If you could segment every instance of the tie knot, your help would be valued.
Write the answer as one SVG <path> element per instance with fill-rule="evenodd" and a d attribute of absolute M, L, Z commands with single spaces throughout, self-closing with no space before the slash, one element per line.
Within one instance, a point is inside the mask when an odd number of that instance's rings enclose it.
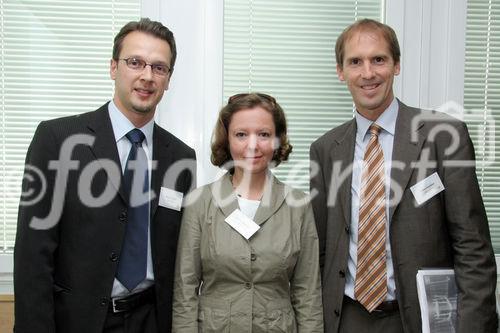
<path fill-rule="evenodd" d="M 142 143 L 145 138 L 145 136 L 142 131 L 136 128 L 127 133 L 126 136 L 129 141 L 133 144 L 140 146 L 142 146 Z"/>
<path fill-rule="evenodd" d="M 382 128 L 378 125 L 374 123 L 369 127 L 369 131 L 372 136 L 378 136 L 380 133 Z"/>

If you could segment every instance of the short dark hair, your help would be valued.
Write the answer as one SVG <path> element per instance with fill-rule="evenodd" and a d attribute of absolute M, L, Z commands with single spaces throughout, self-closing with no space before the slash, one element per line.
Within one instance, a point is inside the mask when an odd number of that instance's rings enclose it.
<path fill-rule="evenodd" d="M 400 63 L 400 49 L 397 37 L 395 31 L 391 27 L 387 25 L 372 19 L 368 19 L 360 19 L 349 26 L 341 33 L 336 42 L 335 49 L 335 53 L 337 65 L 341 68 L 343 68 L 344 55 L 345 47 L 345 43 L 352 37 L 355 32 L 363 31 L 380 32 L 383 37 L 387 42 L 393 59 L 395 64 Z"/>
<path fill-rule="evenodd" d="M 292 150 L 287 134 L 287 125 L 284 111 L 272 96 L 260 93 L 247 93 L 235 95 L 229 98 L 228 104 L 222 108 L 219 114 L 212 138 L 211 151 L 211 162 L 216 166 L 223 167 L 227 162 L 232 161 L 229 146 L 228 129 L 233 115 L 240 110 L 249 109 L 260 107 L 271 113 L 274 122 L 276 135 L 279 141 L 279 146 L 275 151 L 272 161 L 274 161 L 276 166 L 282 162 L 287 160 L 289 155 Z"/>
<path fill-rule="evenodd" d="M 177 53 L 174 35 L 169 29 L 159 22 L 150 20 L 149 18 L 142 18 L 138 21 L 131 21 L 124 25 L 114 39 L 113 51 L 112 56 L 113 60 L 117 61 L 121 52 L 123 41 L 128 34 L 135 31 L 146 33 L 163 40 L 167 42 L 169 45 L 171 53 L 170 68 L 170 73 L 172 73 L 174 68 Z"/>

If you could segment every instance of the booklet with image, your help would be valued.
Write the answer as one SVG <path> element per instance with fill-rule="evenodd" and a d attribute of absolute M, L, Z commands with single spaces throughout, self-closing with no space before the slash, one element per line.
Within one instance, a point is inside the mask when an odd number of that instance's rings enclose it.
<path fill-rule="evenodd" d="M 426 269 L 417 271 L 417 288 L 422 320 L 422 333 L 454 333 L 456 330 L 457 316 L 457 288 L 455 279 L 454 270 L 450 269 Z"/>

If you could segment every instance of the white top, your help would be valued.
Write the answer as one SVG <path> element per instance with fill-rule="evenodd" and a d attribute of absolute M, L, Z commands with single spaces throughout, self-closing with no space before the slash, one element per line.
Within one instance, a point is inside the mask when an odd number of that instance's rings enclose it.
<path fill-rule="evenodd" d="M 239 208 L 246 216 L 253 220 L 255 216 L 255 214 L 260 204 L 260 200 L 252 200 L 237 196 Z"/>

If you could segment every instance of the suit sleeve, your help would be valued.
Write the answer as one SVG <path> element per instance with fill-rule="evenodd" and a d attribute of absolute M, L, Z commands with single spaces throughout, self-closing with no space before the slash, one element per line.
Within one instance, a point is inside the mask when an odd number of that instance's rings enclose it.
<path fill-rule="evenodd" d="M 295 313 L 298 330 L 298 333 L 307 332 L 312 332 L 323 333 L 323 312 L 321 292 L 320 271 L 319 266 L 318 237 L 316 229 L 311 205 L 307 204 L 303 217 L 300 235 L 301 243 L 299 256 L 294 270 L 294 274 L 290 283 L 291 293 L 291 300 Z"/>
<path fill-rule="evenodd" d="M 177 253 L 174 286 L 173 311 L 173 320 L 172 331 L 175 333 L 198 333 L 198 291 L 201 281 L 201 256 L 200 252 L 201 232 L 201 219 L 198 215 L 200 205 L 202 200 L 191 200 L 192 204 L 184 210 L 179 237 Z M 191 197 L 196 196 L 200 193 L 196 191 L 191 193 Z"/>
<path fill-rule="evenodd" d="M 314 214 L 314 218 L 319 239 L 319 259 L 321 272 L 323 271 L 324 263 L 326 240 L 327 205 L 327 191 L 325 185 L 325 180 L 323 175 L 323 171 L 321 167 L 322 164 L 315 144 L 312 144 L 310 150 L 310 192 Z"/>
<path fill-rule="evenodd" d="M 15 305 L 15 332 L 56 332 L 54 313 L 54 257 L 58 244 L 58 229 L 59 219 L 52 228 L 36 230 L 29 225 L 34 217 L 45 218 L 51 210 L 56 175 L 54 171 L 48 169 L 49 161 L 58 159 L 57 143 L 53 134 L 43 121 L 37 129 L 27 153 L 25 168 L 22 185 L 22 194 L 33 194 L 23 202 L 22 197 L 18 213 L 17 231 L 14 252 L 14 283 Z M 40 199 L 31 203 L 26 201 L 41 193 Z"/>
<path fill-rule="evenodd" d="M 491 243 L 487 218 L 474 167 L 446 165 L 451 162 L 474 162 L 475 158 L 474 149 L 465 124 L 461 123 L 457 125 L 457 136 L 453 139 L 461 141 L 456 150 L 450 154 L 445 155 L 445 147 L 440 147 L 439 151 L 445 156 L 442 156 L 445 193 L 444 197 L 447 220 L 454 253 L 454 266 L 459 293 L 458 302 L 458 332 L 462 333 L 473 332 L 496 332 L 497 322 L 495 295 L 496 281 L 497 277 L 495 259 Z"/>

